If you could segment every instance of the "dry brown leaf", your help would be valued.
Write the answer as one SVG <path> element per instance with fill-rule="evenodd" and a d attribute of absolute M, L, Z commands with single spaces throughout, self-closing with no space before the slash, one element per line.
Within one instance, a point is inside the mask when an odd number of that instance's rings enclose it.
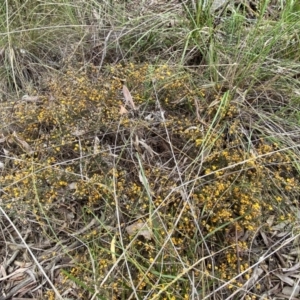
<path fill-rule="evenodd" d="M 290 231 L 285 231 L 281 232 L 275 235 L 277 236 L 275 237 L 282 238 L 286 236 L 290 235 Z"/>
<path fill-rule="evenodd" d="M 194 102 L 196 109 L 196 115 L 199 122 L 201 119 L 200 113 L 201 115 L 201 113 L 198 102 L 199 101 L 195 96 L 194 101 Z"/>
<path fill-rule="evenodd" d="M 283 231 L 284 229 L 288 224 L 288 222 L 287 222 L 283 221 L 285 222 L 280 222 L 280 223 L 276 225 L 271 227 L 271 230 L 276 231 Z"/>
<path fill-rule="evenodd" d="M 297 286 L 291 287 L 285 286 L 282 291 L 282 292 L 284 295 L 293 296 L 293 297 L 298 296 L 300 289 L 300 287 L 296 285 Z"/>
<path fill-rule="evenodd" d="M 295 284 L 294 280 L 287 276 L 283 274 L 281 274 L 278 272 L 273 272 L 274 275 L 278 277 L 281 281 L 286 283 L 290 285 L 291 286 L 293 286 Z"/>
<path fill-rule="evenodd" d="M 100 151 L 100 146 L 99 148 L 100 141 L 98 137 L 96 135 L 94 139 L 93 154 L 95 155 L 99 153 Z"/>
<path fill-rule="evenodd" d="M 295 248 L 290 251 L 290 255 L 296 256 L 294 255 L 299 256 L 300 254 L 300 250 L 298 246 L 297 248 Z"/>
<path fill-rule="evenodd" d="M 243 287 L 246 288 L 251 287 L 256 283 L 263 272 L 263 269 L 259 267 L 255 267 L 254 271 L 253 271 L 252 275 L 244 285 Z"/>
<path fill-rule="evenodd" d="M 146 189 L 149 189 L 149 183 L 147 177 L 144 176 L 140 170 L 139 172 L 139 178 L 140 182 L 144 185 Z"/>
<path fill-rule="evenodd" d="M 75 131 L 71 132 L 71 134 L 78 137 L 83 135 L 87 132 L 85 130 L 81 130 L 77 129 Z"/>
<path fill-rule="evenodd" d="M 208 108 L 210 108 L 214 106 L 219 105 L 221 101 L 218 99 L 213 101 L 212 101 L 209 106 Z"/>
<path fill-rule="evenodd" d="M 263 237 L 263 240 L 266 246 L 269 247 L 269 241 L 267 235 L 262 231 L 260 232 L 262 239 Z"/>
<path fill-rule="evenodd" d="M 158 155 L 158 153 L 154 152 L 152 148 L 143 140 L 139 140 L 139 144 L 140 144 L 146 149 L 149 154 L 150 154 L 151 158 L 153 158 L 155 154 Z"/>
<path fill-rule="evenodd" d="M 30 268 L 28 267 L 32 266 L 32 262 L 29 262 L 17 261 L 18 260 L 14 261 L 14 263 L 15 265 L 20 267 L 23 268 Z"/>
<path fill-rule="evenodd" d="M 122 105 L 120 105 L 120 107 L 119 114 L 122 115 L 129 113 L 128 112 L 126 108 Z"/>
<path fill-rule="evenodd" d="M 5 49 L 3 46 L 0 50 L 0 57 L 2 57 L 4 55 Z"/>
<path fill-rule="evenodd" d="M 33 96 L 25 95 L 22 97 L 22 101 L 24 101 L 30 103 L 40 103 L 41 101 L 40 97 L 38 96 Z"/>
<path fill-rule="evenodd" d="M 1 277 L 0 278 L 2 277 L 6 277 L 7 275 L 6 271 L 3 265 L 1 263 L 0 268 L 0 273 Z"/>
<path fill-rule="evenodd" d="M 77 183 L 75 182 L 73 182 L 69 184 L 68 187 L 70 190 L 76 190 L 77 187 Z"/>
<path fill-rule="evenodd" d="M 275 217 L 275 215 L 270 215 L 266 222 L 270 228 L 272 225 L 273 225 Z"/>
<path fill-rule="evenodd" d="M 285 272 L 293 272 L 300 268 L 300 263 L 299 262 L 297 263 L 291 267 L 289 268 L 282 268 L 282 271 Z"/>
<path fill-rule="evenodd" d="M 123 86 L 123 93 L 125 100 L 125 104 L 132 108 L 133 110 L 137 110 L 137 109 L 133 101 L 133 99 L 130 92 L 129 92 L 128 88 L 124 85 Z"/>
<path fill-rule="evenodd" d="M 5 156 L 8 156 L 9 155 L 9 151 L 4 148 L 2 148 L 2 150 Z"/>
<path fill-rule="evenodd" d="M 10 278 L 15 278 L 15 277 L 20 275 L 18 274 L 23 274 L 29 269 L 27 268 L 20 268 L 18 269 L 12 273 L 4 277 L 0 278 L 0 281 L 3 281 Z"/>
<path fill-rule="evenodd" d="M 14 131 L 12 135 L 14 138 L 16 143 L 24 150 L 29 154 L 32 154 L 33 152 L 31 148 L 27 142 L 19 137 L 15 131 Z"/>
<path fill-rule="evenodd" d="M 142 153 L 142 151 L 140 147 L 139 146 L 139 139 L 138 135 L 135 135 L 135 139 L 136 140 L 132 141 L 132 143 L 134 147 L 138 153 Z"/>
<path fill-rule="evenodd" d="M 100 20 L 101 18 L 99 12 L 95 9 L 93 9 L 92 12 L 93 17 L 97 20 Z"/>
<path fill-rule="evenodd" d="M 227 0 L 213 0 L 211 4 L 210 12 L 212 13 L 219 9 L 227 3 Z"/>
<path fill-rule="evenodd" d="M 138 221 L 126 227 L 126 229 L 127 233 L 131 236 L 137 234 L 135 235 L 140 235 L 144 236 L 145 239 L 150 240 L 151 240 L 153 235 L 152 231 L 147 224 L 140 221 Z"/>

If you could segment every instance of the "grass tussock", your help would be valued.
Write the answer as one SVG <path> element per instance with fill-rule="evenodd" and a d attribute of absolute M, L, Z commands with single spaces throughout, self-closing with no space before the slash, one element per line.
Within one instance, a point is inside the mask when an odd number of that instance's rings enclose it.
<path fill-rule="evenodd" d="M 26 6 L 30 13 L 24 15 L 20 7 L 13 13 L 4 5 L 15 31 L 7 31 L 0 55 L 2 72 L 9 74 L 2 82 L 1 125 L 1 200 L 3 257 L 13 251 L 17 262 L 23 257 L 25 271 L 21 280 L 12 287 L 6 284 L 1 300 L 17 295 L 51 300 L 71 297 L 78 299 L 213 299 L 216 295 L 224 299 L 266 299 L 281 294 L 292 296 L 297 293 L 296 266 L 298 262 L 300 172 L 299 163 L 299 83 L 298 26 L 299 9 L 288 1 L 284 9 L 266 1 L 259 7 L 230 5 L 217 17 L 199 3 L 183 3 L 172 8 L 165 4 L 146 8 L 147 13 L 140 16 L 137 10 L 129 9 L 130 19 L 121 11 L 130 4 L 90 3 L 79 9 L 80 1 L 74 5 L 45 3 L 35 9 L 15 1 L 13 5 Z M 24 39 L 35 30 L 28 29 L 20 30 L 24 23 L 40 28 L 29 20 L 30 14 L 52 15 L 38 32 L 68 48 L 67 54 L 52 58 L 56 65 L 47 62 L 52 48 L 37 38 Z M 100 26 L 100 13 L 110 30 L 105 39 L 93 35 L 95 44 L 88 42 L 87 22 L 89 31 Z M 18 268 L 9 268 L 11 261 L 3 260 L 3 268 L 12 275 Z M 74 45 L 62 40 L 67 36 L 77 44 L 75 51 L 69 51 Z M 61 24 L 66 25 L 59 40 L 55 33 Z M 270 289 L 270 282 L 283 284 L 281 290 Z M 40 279 L 39 294 L 33 291 Z M 102 53 L 94 39 L 101 41 Z M 39 46 L 43 46 L 46 52 L 38 52 Z M 62 11 L 67 16 L 62 24 Z"/>

